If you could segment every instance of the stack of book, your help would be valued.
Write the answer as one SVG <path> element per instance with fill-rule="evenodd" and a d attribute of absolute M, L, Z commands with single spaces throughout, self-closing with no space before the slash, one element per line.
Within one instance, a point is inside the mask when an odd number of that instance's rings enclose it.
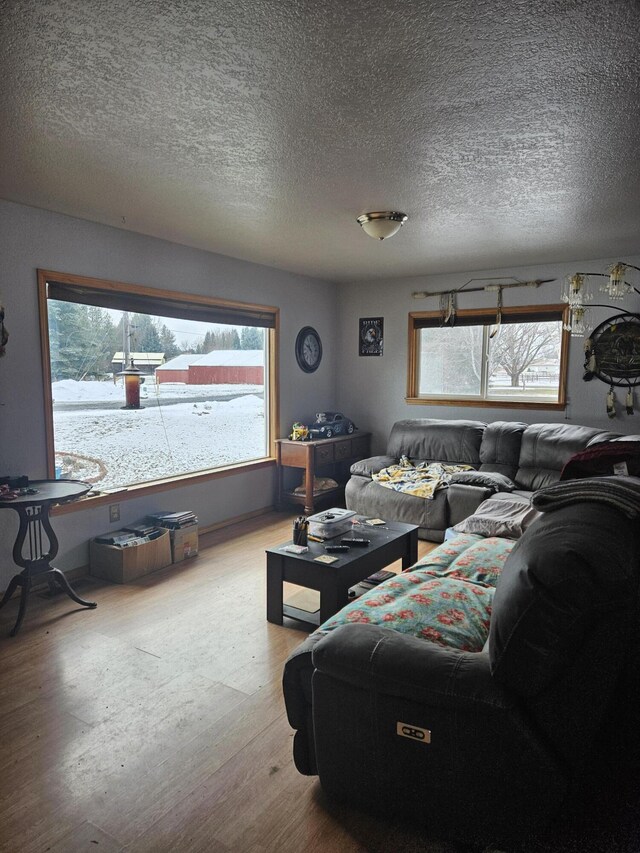
<path fill-rule="evenodd" d="M 155 525 L 165 528 L 175 530 L 190 526 L 198 523 L 198 517 L 191 511 L 183 511 L 179 512 L 161 512 L 153 514 L 149 516 L 150 521 Z"/>
<path fill-rule="evenodd" d="M 381 570 L 366 578 L 353 587 L 349 591 L 349 596 L 351 599 L 356 598 L 368 592 L 384 581 L 389 579 L 395 576 L 395 573 L 387 570 Z"/>
<path fill-rule="evenodd" d="M 123 548 L 138 546 L 154 540 L 158 538 L 163 534 L 163 530 L 156 527 L 139 526 L 126 528 L 96 537 L 94 538 L 95 543 L 111 545 L 116 547 Z"/>

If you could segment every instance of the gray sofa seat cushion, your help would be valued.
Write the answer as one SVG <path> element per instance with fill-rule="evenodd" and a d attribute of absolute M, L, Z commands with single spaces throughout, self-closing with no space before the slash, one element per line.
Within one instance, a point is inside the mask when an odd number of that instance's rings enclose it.
<path fill-rule="evenodd" d="M 523 433 L 518 470 L 515 477 L 516 486 L 523 489 L 536 490 L 559 481 L 560 473 L 565 464 L 573 455 L 586 448 L 590 441 L 603 433 L 599 430 L 582 426 L 546 423 L 529 425 Z"/>
<path fill-rule="evenodd" d="M 447 517 L 446 488 L 437 492 L 432 500 L 422 498 L 390 490 L 369 479 L 358 476 L 352 476 L 345 487 L 346 506 L 362 515 L 417 525 L 422 529 L 422 535 L 430 538 L 435 537 L 440 540 L 447 525 Z"/>
<path fill-rule="evenodd" d="M 430 462 L 442 462 L 454 464 L 468 464 L 478 468 L 480 461 L 480 449 L 486 424 L 478 421 L 455 420 L 447 421 L 435 419 L 411 419 L 396 422 L 392 428 L 387 449 L 388 455 L 398 458 L 405 454 L 409 459 Z"/>
<path fill-rule="evenodd" d="M 487 537 L 499 537 L 509 539 L 519 539 L 530 525 L 540 517 L 541 513 L 535 509 L 527 502 L 518 497 L 511 499 L 502 494 L 499 498 L 492 497 L 487 499 L 470 515 L 456 524 L 453 528 L 456 532 L 477 534 Z"/>

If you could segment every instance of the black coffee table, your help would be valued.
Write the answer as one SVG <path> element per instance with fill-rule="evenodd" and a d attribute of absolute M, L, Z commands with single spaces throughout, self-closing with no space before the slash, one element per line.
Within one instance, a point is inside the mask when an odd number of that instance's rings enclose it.
<path fill-rule="evenodd" d="M 267 560 L 267 621 L 277 624 L 283 624 L 283 581 L 320 591 L 319 625 L 341 609 L 349 600 L 348 594 L 349 588 L 401 558 L 403 569 L 408 568 L 417 561 L 418 549 L 418 526 L 396 522 L 386 522 L 384 527 L 354 525 L 353 531 L 342 535 L 371 539 L 367 548 L 351 548 L 347 552 L 330 555 L 339 557 L 337 561 L 329 565 L 317 562 L 314 558 L 326 553 L 323 543 L 309 541 L 309 551 L 299 556 L 282 550 L 289 542 L 266 550 Z M 344 537 L 339 536 L 332 540 L 327 540 L 326 544 L 337 543 Z M 310 613 L 308 621 L 315 622 Z"/>

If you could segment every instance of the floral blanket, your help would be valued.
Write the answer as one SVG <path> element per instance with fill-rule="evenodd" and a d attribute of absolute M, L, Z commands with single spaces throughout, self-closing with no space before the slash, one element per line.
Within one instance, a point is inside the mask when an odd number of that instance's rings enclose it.
<path fill-rule="evenodd" d="M 515 545 L 514 541 L 494 537 L 486 538 L 472 534 L 458 534 L 454 539 L 444 543 L 423 558 L 410 569 L 388 580 L 349 604 L 323 624 L 317 631 L 324 633 L 344 624 L 356 622 L 376 624 L 444 646 L 477 653 L 483 648 L 488 636 L 495 585 L 508 556 Z"/>
<path fill-rule="evenodd" d="M 372 476 L 373 480 L 385 488 L 427 499 L 433 499 L 436 491 L 447 486 L 452 475 L 459 472 L 473 470 L 472 466 L 464 464 L 454 465 L 421 462 L 417 466 L 412 463 L 409 458 L 403 455 L 398 464 L 387 467 Z"/>

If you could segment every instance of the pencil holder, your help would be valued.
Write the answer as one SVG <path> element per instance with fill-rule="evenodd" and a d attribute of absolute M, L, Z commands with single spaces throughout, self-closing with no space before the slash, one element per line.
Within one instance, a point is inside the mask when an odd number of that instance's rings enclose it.
<path fill-rule="evenodd" d="M 299 518 L 294 521 L 292 535 L 293 544 L 303 546 L 307 546 L 308 523 L 306 518 Z"/>

